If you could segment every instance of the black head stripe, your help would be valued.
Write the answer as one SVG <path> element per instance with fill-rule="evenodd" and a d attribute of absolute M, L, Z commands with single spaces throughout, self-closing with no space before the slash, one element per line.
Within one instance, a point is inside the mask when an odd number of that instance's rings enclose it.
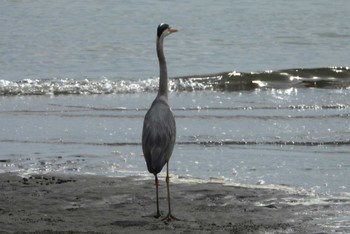
<path fill-rule="evenodd" d="M 159 25 L 157 31 L 157 36 L 160 37 L 165 30 L 169 28 L 169 25 L 164 23 L 163 23 Z"/>

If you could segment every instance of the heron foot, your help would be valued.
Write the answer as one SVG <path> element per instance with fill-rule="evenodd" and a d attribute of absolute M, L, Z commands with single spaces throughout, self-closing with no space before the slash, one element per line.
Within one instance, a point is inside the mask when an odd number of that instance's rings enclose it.
<path fill-rule="evenodd" d="M 153 217 L 157 219 L 160 217 L 161 217 L 161 215 L 158 211 Z"/>
<path fill-rule="evenodd" d="M 168 213 L 167 216 L 162 219 L 162 221 L 167 221 L 168 222 L 175 221 L 179 221 L 181 220 L 177 218 L 170 213 Z"/>

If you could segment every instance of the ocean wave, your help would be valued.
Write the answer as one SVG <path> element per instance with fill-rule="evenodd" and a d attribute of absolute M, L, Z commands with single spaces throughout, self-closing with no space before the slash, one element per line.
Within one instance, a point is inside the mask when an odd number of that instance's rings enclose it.
<path fill-rule="evenodd" d="M 350 89 L 350 67 L 328 67 L 326 68 L 314 68 L 288 69 L 284 70 L 243 73 L 234 71 L 211 74 L 176 77 L 169 80 L 169 89 L 174 92 L 211 90 L 212 91 L 239 91 L 259 89 L 278 89 L 299 88 L 307 88 Z M 77 79 L 62 79 L 55 78 L 51 79 L 25 79 L 17 81 L 0 80 L 0 96 L 25 95 L 73 95 L 106 94 L 132 93 L 149 92 L 156 92 L 158 87 L 158 78 L 151 78 L 143 80 L 113 80 L 106 78 L 94 80 L 85 79 L 81 80 Z"/>
<path fill-rule="evenodd" d="M 286 89 L 294 87 L 295 88 L 328 88 L 332 89 L 343 88 L 350 88 L 350 67 L 329 67 L 325 68 L 312 68 L 290 69 L 274 71 L 255 72 L 247 73 L 242 73 L 234 71 L 208 75 L 192 76 L 174 78 L 177 80 L 178 84 L 175 89 L 180 91 L 184 90 L 188 91 L 197 90 L 209 90 L 232 91 L 250 90 L 259 89 Z"/>

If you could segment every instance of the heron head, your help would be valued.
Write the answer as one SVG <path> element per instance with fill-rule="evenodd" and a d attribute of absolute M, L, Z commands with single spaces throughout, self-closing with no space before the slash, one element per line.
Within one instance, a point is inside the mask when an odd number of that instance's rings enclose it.
<path fill-rule="evenodd" d="M 171 34 L 172 33 L 177 32 L 178 30 L 174 28 L 171 28 L 168 24 L 164 23 L 160 23 L 157 30 L 157 34 L 158 38 L 163 37 L 163 38 Z"/>

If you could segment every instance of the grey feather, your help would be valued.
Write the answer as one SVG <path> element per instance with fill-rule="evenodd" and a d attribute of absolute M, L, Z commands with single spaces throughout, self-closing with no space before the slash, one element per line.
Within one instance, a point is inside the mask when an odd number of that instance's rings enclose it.
<path fill-rule="evenodd" d="M 172 154 L 174 147 L 176 135 L 176 125 L 174 117 L 172 112 L 168 104 L 164 99 L 160 98 L 156 98 L 152 104 L 151 108 L 150 108 L 145 117 L 142 136 L 142 145 L 144 156 L 146 160 L 147 166 L 149 172 L 154 174 L 158 174 L 169 160 Z"/>

